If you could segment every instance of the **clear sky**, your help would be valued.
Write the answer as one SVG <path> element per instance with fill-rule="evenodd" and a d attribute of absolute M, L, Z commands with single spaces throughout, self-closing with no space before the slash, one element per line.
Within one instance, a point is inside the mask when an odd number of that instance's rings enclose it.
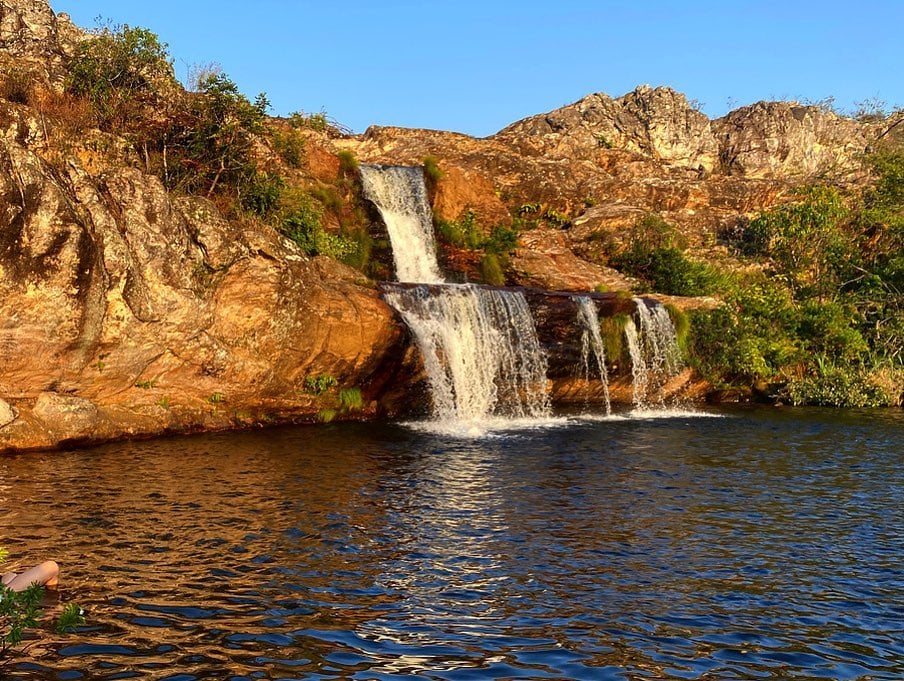
<path fill-rule="evenodd" d="M 640 84 L 669 85 L 699 102 L 710 117 L 761 99 L 821 100 L 832 95 L 840 108 L 852 110 L 857 102 L 876 97 L 890 105 L 904 105 L 904 0 L 675 0 L 456 0 L 311 1 L 299 0 L 49 0 L 56 12 L 68 12 L 79 26 L 94 27 L 98 16 L 115 23 L 150 28 L 169 46 L 178 76 L 184 80 L 190 65 L 218 63 L 249 97 L 266 91 L 276 115 L 322 111 L 358 133 L 372 124 L 435 128 L 483 136 L 521 118 L 565 105 L 595 91 L 618 97 Z"/>

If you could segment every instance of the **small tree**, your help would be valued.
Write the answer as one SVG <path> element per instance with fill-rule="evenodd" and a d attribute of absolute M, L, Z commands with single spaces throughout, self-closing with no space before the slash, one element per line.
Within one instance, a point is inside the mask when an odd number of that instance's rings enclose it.
<path fill-rule="evenodd" d="M 167 51 L 167 45 L 161 42 L 155 34 L 147 29 L 123 25 L 96 31 L 93 37 L 80 43 L 69 65 L 69 72 L 66 84 L 70 93 L 88 99 L 91 103 L 100 126 L 125 123 L 139 111 L 139 107 L 154 100 L 163 85 L 175 83 L 172 63 Z"/>

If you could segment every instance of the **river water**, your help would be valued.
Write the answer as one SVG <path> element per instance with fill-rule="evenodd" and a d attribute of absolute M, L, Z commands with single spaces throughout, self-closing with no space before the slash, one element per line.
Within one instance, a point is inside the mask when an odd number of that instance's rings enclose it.
<path fill-rule="evenodd" d="M 572 419 L 545 427 L 464 439 L 398 425 L 361 424 L 292 428 L 111 445 L 87 450 L 0 457 L 0 541 L 16 559 L 54 557 L 64 566 L 59 595 L 48 594 L 48 608 L 75 601 L 86 609 L 87 624 L 70 637 L 41 632 L 27 656 L 0 670 L 0 679 L 46 679 L 533 679 L 904 678 L 904 413 L 754 408 L 713 414 Z"/>

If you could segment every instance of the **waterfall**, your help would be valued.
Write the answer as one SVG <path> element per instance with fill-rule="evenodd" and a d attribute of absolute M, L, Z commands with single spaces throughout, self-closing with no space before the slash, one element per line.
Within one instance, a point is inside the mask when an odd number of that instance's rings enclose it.
<path fill-rule="evenodd" d="M 682 369 L 682 361 L 675 328 L 665 307 L 661 305 L 648 306 L 642 298 L 635 298 L 637 324 L 633 319 L 628 321 L 625 330 L 632 365 L 633 387 L 633 400 L 636 407 L 646 407 L 651 393 L 658 392 L 668 379 L 677 374 Z"/>
<path fill-rule="evenodd" d="M 364 195 L 376 206 L 384 221 L 391 241 L 396 274 L 400 282 L 439 283 L 444 281 L 436 259 L 431 209 L 429 204 L 422 167 L 383 166 L 361 164 L 360 169 Z"/>
<path fill-rule="evenodd" d="M 591 371 L 590 362 L 591 353 L 595 360 L 604 391 L 606 410 L 607 415 L 611 413 L 611 407 L 608 382 L 608 372 L 606 367 L 604 347 L 600 331 L 600 323 L 596 306 L 590 298 L 585 296 L 575 297 L 575 303 L 577 307 L 577 320 L 582 329 L 582 362 L 584 377 L 589 383 Z"/>
<path fill-rule="evenodd" d="M 431 392 L 433 416 L 437 421 L 479 422 L 492 415 L 515 417 L 540 417 L 548 414 L 550 409 L 546 389 L 547 362 L 539 344 L 534 321 L 522 292 L 444 283 L 437 263 L 431 211 L 421 168 L 364 165 L 360 168 L 365 196 L 376 205 L 387 227 L 399 281 L 432 285 L 428 286 L 386 286 L 384 297 L 401 315 L 413 334 L 423 359 Z"/>
<path fill-rule="evenodd" d="M 440 286 L 390 287 L 385 294 L 386 301 L 400 312 L 414 335 L 426 368 L 433 402 L 433 418 L 438 421 L 478 422 L 492 415 L 520 418 L 545 416 L 549 411 L 546 383 L 547 363 L 538 341 L 534 322 L 523 293 L 465 285 L 444 285 Z"/>

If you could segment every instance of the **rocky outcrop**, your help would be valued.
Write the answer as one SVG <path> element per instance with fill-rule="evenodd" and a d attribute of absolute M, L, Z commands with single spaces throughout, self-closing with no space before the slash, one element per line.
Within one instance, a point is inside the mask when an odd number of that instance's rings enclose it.
<path fill-rule="evenodd" d="M 786 102 L 759 102 L 731 112 L 726 116 L 713 122 L 713 129 L 719 142 L 721 164 L 724 173 L 752 178 L 810 178 L 821 175 L 844 176 L 861 171 L 861 158 L 877 135 L 872 125 L 845 118 L 816 106 L 804 106 Z"/>
<path fill-rule="evenodd" d="M 701 172 L 756 178 L 811 178 L 822 175 L 845 176 L 860 171 L 860 159 L 879 132 L 874 124 L 860 122 L 817 107 L 784 102 L 761 102 L 735 110 L 722 118 L 712 121 L 691 106 L 683 95 L 669 88 L 642 86 L 616 100 L 598 92 L 554 111 L 520 121 L 502 130 L 493 137 L 528 154 L 541 155 L 548 158 L 579 159 L 600 163 L 606 149 L 615 148 L 637 153 L 669 166 L 697 169 Z"/>
<path fill-rule="evenodd" d="M 59 80 L 62 76 L 65 57 L 70 55 L 85 33 L 73 25 L 66 14 L 55 14 L 46 0 L 0 0 L 0 63 L 8 69 L 16 68 L 39 73 L 50 80 Z"/>
<path fill-rule="evenodd" d="M 713 171 L 719 160 L 718 147 L 707 116 L 690 105 L 684 95 L 666 87 L 641 86 L 620 98 L 613 99 L 602 93 L 591 94 L 575 103 L 548 113 L 520 121 L 495 134 L 494 139 L 513 145 L 524 153 L 538 154 L 550 158 L 595 160 L 601 150 L 616 148 L 639 153 L 664 164 Z"/>
<path fill-rule="evenodd" d="M 388 378 L 383 361 L 405 337 L 391 311 L 357 272 L 327 258 L 307 258 L 270 228 L 258 223 L 239 224 L 227 221 L 204 198 L 171 198 L 157 179 L 125 166 L 92 175 L 72 156 L 60 167 L 51 166 L 17 136 L 0 139 L 0 343 L 4 359 L 0 372 L 0 396 L 7 405 L 0 428 L 0 448 L 49 446 L 64 441 L 105 439 L 119 435 L 233 426 L 238 423 L 312 419 L 337 396 L 311 394 L 305 389 L 308 376 L 332 375 L 339 387 L 358 387 L 363 391 L 371 414 Z"/>

